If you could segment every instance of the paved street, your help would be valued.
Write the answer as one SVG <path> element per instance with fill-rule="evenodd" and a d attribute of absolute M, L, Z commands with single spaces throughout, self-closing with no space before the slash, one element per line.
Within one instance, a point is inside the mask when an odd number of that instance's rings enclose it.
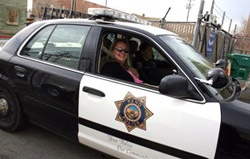
<path fill-rule="evenodd" d="M 250 104 L 250 83 L 249 81 L 245 90 L 243 90 L 241 95 L 240 100 L 246 102 Z M 242 86 L 242 88 L 245 84 L 245 82 L 241 81 L 240 82 Z"/>
<path fill-rule="evenodd" d="M 246 102 L 250 104 L 250 88 L 247 88 L 247 89 L 243 91 L 241 96 L 240 99 L 242 101 Z"/>
<path fill-rule="evenodd" d="M 245 102 L 250 104 L 250 89 L 246 90 L 242 93 L 242 94 L 240 98 L 241 101 Z"/>
<path fill-rule="evenodd" d="M 72 142 L 68 140 L 57 135 L 51 133 L 41 128 L 35 126 L 29 123 L 27 127 L 18 132 L 12 133 L 8 133 L 0 130 L 0 159 L 111 159 L 114 157 L 107 156 L 102 153 L 89 148 L 80 144 Z"/>

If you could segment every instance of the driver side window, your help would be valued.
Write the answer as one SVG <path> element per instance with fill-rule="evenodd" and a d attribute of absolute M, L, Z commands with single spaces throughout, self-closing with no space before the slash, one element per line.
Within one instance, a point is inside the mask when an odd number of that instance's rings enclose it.
<path fill-rule="evenodd" d="M 137 69 L 139 73 L 140 77 L 144 82 L 152 85 L 156 85 L 158 86 L 161 80 L 164 76 L 176 73 L 176 68 L 171 62 L 167 60 L 167 58 L 162 56 L 164 55 L 159 51 L 158 51 L 156 47 L 150 43 L 146 41 L 141 40 L 140 42 L 139 49 L 136 54 L 135 63 Z"/>
<path fill-rule="evenodd" d="M 130 36 L 127 34 L 123 34 L 111 32 L 107 32 L 103 34 L 99 65 L 99 73 L 108 76 L 112 78 L 116 78 L 120 80 L 128 79 L 130 78 L 123 78 L 123 76 L 135 76 L 134 80 L 126 80 L 130 82 L 132 81 L 135 83 L 140 83 L 137 81 L 142 81 L 141 83 L 154 86 L 159 86 L 160 81 L 164 76 L 176 73 L 176 67 L 169 61 L 165 59 L 167 59 L 153 44 L 138 36 Z M 103 71 L 104 67 L 111 64 L 111 62 L 116 62 L 112 66 L 116 67 L 109 67 L 108 72 L 112 70 L 115 72 L 113 76 L 112 73 L 106 74 L 107 71 Z M 122 57 L 126 56 L 126 64 L 122 63 L 116 64 L 119 60 L 115 58 L 117 53 L 117 57 L 122 56 Z M 125 44 L 117 45 L 116 41 L 122 39 Z M 124 50 L 128 50 L 127 54 L 125 51 L 117 52 L 117 48 Z M 120 72 L 115 69 L 117 69 L 121 67 Z M 123 68 L 127 72 L 120 73 L 124 71 Z"/>

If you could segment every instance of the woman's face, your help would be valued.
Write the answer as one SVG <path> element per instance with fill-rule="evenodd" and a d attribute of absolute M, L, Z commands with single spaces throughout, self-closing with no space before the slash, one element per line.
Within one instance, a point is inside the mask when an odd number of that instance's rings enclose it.
<path fill-rule="evenodd" d="M 122 63 L 124 63 L 128 56 L 128 50 L 127 45 L 123 42 L 118 42 L 114 48 L 114 50 L 112 52 L 116 60 L 117 60 Z"/>

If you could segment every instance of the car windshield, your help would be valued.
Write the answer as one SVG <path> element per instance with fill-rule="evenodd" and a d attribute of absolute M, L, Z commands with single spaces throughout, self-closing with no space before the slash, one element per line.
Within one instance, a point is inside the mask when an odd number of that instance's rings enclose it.
<path fill-rule="evenodd" d="M 190 44 L 181 38 L 177 36 L 171 35 L 164 35 L 160 36 L 160 38 L 163 42 L 167 44 L 167 46 L 171 48 L 176 54 L 185 64 L 185 65 L 189 67 L 195 76 L 196 77 L 200 79 L 206 80 L 208 73 L 214 66 L 201 55 L 203 54 L 198 53 Z M 217 98 L 222 99 L 220 100 L 226 99 L 231 96 L 233 92 L 232 87 L 230 82 L 229 85 L 226 87 L 222 89 L 216 89 L 210 86 L 206 85 L 205 85 Z"/>

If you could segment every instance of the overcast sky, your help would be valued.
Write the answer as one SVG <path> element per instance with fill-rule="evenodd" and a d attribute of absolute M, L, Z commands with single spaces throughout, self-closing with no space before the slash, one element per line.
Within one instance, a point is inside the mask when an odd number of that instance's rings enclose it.
<path fill-rule="evenodd" d="M 187 21 L 187 11 L 186 6 L 189 2 L 189 0 L 87 0 L 95 3 L 105 5 L 107 1 L 107 7 L 113 8 L 124 11 L 130 13 L 135 13 L 140 15 L 144 14 L 148 17 L 157 17 L 162 18 L 166 13 L 169 7 L 171 8 L 166 18 L 167 21 Z M 222 22 L 223 12 L 227 13 L 226 14 L 224 25 L 224 29 L 228 30 L 230 21 L 232 19 L 232 28 L 234 28 L 235 24 L 240 24 L 243 20 L 247 20 L 250 13 L 250 0 L 215 0 L 214 14 L 217 15 L 217 20 L 220 24 Z M 200 7 L 201 0 L 191 0 L 192 7 L 190 11 L 189 17 L 189 21 L 197 21 L 198 12 Z M 205 0 L 204 10 L 203 13 L 211 10 L 212 0 Z"/>
<path fill-rule="evenodd" d="M 187 21 L 187 11 L 186 6 L 190 0 L 88 0 L 88 1 L 103 5 L 107 4 L 108 7 L 116 9 L 121 10 L 128 13 L 135 13 L 140 15 L 144 14 L 148 17 L 153 17 L 162 18 L 166 13 L 169 7 L 171 8 L 166 18 L 167 21 Z M 218 24 L 222 22 L 223 12 L 227 13 L 226 15 L 223 28 L 228 31 L 230 20 L 232 19 L 231 31 L 234 29 L 235 24 L 239 25 L 244 21 L 242 20 L 247 20 L 250 13 L 250 0 L 215 0 L 215 7 L 213 12 L 217 17 Z M 191 0 L 192 6 L 189 16 L 189 21 L 197 21 L 198 12 L 200 7 L 201 0 Z M 204 10 L 203 13 L 211 10 L 212 0 L 205 0 Z M 30 0 L 28 0 L 28 9 L 31 5 Z"/>

